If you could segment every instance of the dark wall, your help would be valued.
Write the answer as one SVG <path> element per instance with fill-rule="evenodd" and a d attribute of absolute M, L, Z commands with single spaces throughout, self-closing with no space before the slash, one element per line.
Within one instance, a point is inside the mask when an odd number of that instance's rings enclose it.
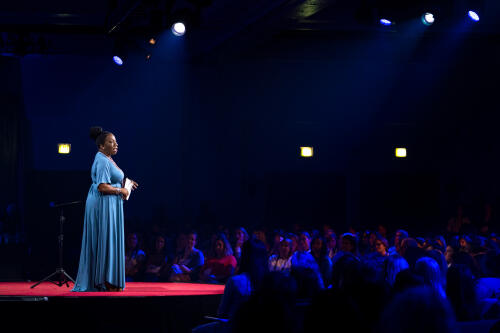
<path fill-rule="evenodd" d="M 149 64 L 138 58 L 122 68 L 115 67 L 108 57 L 77 57 L 61 56 L 27 57 L 22 60 L 25 105 L 32 128 L 35 170 L 39 177 L 45 177 L 49 183 L 37 205 L 53 199 L 68 200 L 85 199 L 95 147 L 88 137 L 88 127 L 100 125 L 116 134 L 120 147 L 117 163 L 142 186 L 125 206 L 127 219 L 144 222 L 143 227 L 159 220 L 173 226 L 188 224 L 251 224 L 333 223 L 343 230 L 349 225 L 402 224 L 433 226 L 444 222 L 457 202 L 466 202 L 477 209 L 483 200 L 496 200 L 498 196 L 496 125 L 494 82 L 499 70 L 495 57 L 498 51 L 491 40 L 442 35 L 425 38 L 415 33 L 409 36 L 359 36 L 340 38 L 283 35 L 228 55 L 221 53 L 202 61 L 188 62 L 166 56 L 170 50 L 160 50 Z M 309 160 L 298 158 L 298 147 L 302 145 L 314 145 L 315 157 Z M 62 141 L 72 143 L 72 153 L 69 157 L 56 155 L 56 144 Z M 409 158 L 404 161 L 394 159 L 393 150 L 398 144 L 409 148 Z M 76 181 L 58 179 L 60 171 L 70 172 Z M 393 210 L 393 198 L 398 204 Z"/>

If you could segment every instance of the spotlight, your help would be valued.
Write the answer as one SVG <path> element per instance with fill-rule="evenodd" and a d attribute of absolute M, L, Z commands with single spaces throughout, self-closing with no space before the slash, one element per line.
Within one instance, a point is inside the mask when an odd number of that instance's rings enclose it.
<path fill-rule="evenodd" d="M 407 153 L 406 148 L 396 148 L 395 151 L 395 156 L 399 158 L 405 158 L 407 157 Z"/>
<path fill-rule="evenodd" d="M 428 12 L 423 15 L 422 16 L 422 21 L 424 25 L 429 26 L 433 24 L 435 20 L 434 15 L 432 13 L 428 13 Z"/>
<path fill-rule="evenodd" d="M 313 155 L 313 147 L 300 147 L 301 152 L 301 156 L 304 157 L 312 157 Z"/>
<path fill-rule="evenodd" d="M 148 42 L 150 45 L 155 45 L 157 42 L 158 41 L 154 38 L 150 38 Z"/>
<path fill-rule="evenodd" d="M 122 58 L 123 57 L 121 57 L 117 55 L 115 55 L 114 57 L 113 55 L 113 60 L 118 66 L 122 66 L 124 62 Z"/>
<path fill-rule="evenodd" d="M 481 19 L 480 18 L 479 16 L 475 11 L 469 10 L 468 13 L 469 18 L 474 21 L 477 22 Z"/>
<path fill-rule="evenodd" d="M 58 153 L 61 154 L 69 154 L 71 150 L 71 144 L 67 143 L 59 143 L 58 146 Z"/>
<path fill-rule="evenodd" d="M 383 26 L 388 26 L 392 24 L 392 22 L 390 20 L 383 18 L 381 19 L 380 20 L 380 24 L 385 25 Z"/>
<path fill-rule="evenodd" d="M 186 31 L 186 27 L 184 23 L 182 22 L 177 22 L 173 24 L 171 29 L 172 33 L 176 36 L 182 36 L 184 35 Z"/>

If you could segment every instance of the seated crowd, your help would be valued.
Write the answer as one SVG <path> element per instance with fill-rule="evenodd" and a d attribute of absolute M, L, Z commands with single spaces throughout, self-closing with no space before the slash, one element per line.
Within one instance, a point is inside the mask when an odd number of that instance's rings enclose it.
<path fill-rule="evenodd" d="M 419 237 L 401 229 L 396 231 L 389 243 L 386 230 L 383 226 L 362 232 L 351 230 L 338 236 L 331 227 L 325 226 L 322 231 L 313 230 L 290 233 L 278 231 L 268 234 L 264 228 L 256 228 L 250 235 L 242 226 L 231 233 L 224 228 L 210 236 L 198 247 L 199 239 L 195 232 L 180 233 L 171 238 L 157 233 L 149 237 L 149 249 L 145 251 L 139 245 L 138 233 L 128 233 L 126 243 L 126 281 L 157 281 L 214 283 L 225 284 L 225 290 L 217 315 L 230 321 L 233 331 L 241 332 L 262 330 L 262 322 L 251 319 L 257 317 L 271 321 L 266 331 L 311 332 L 330 327 L 335 322 L 348 325 L 355 331 L 427 331 L 430 325 L 436 325 L 440 331 L 453 332 L 455 321 L 472 321 L 484 319 L 500 319 L 500 241 L 493 232 L 487 235 L 469 234 L 453 234 Z M 223 320 L 198 327 L 195 331 L 227 331 L 227 322 Z M 399 323 L 399 327 L 388 327 L 388 318 Z M 430 311 L 437 311 L 428 317 L 417 319 Z M 411 323 L 403 321 L 414 312 Z"/>

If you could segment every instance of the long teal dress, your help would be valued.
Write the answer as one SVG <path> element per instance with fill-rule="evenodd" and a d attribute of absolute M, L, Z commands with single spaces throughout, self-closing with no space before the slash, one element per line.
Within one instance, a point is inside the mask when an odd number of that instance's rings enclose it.
<path fill-rule="evenodd" d="M 115 164 L 102 153 L 98 152 L 95 157 L 91 172 L 92 182 L 86 201 L 81 253 L 76 283 L 72 291 L 80 291 L 80 292 L 105 290 L 105 282 L 120 288 L 125 288 L 125 254 L 123 200 L 120 195 L 103 195 L 98 190 L 99 184 L 105 183 L 110 184 L 114 187 L 121 187 L 124 174 Z"/>

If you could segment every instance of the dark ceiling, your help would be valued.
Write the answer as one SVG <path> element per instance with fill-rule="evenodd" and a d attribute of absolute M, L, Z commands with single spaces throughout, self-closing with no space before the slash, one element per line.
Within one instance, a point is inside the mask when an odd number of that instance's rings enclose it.
<path fill-rule="evenodd" d="M 173 0 L 98 0 L 76 1 L 50 0 L 41 1 L 23 0 L 3 2 L 0 6 L 0 31 L 2 35 L 0 49 L 2 53 L 97 54 L 110 53 L 111 41 L 117 38 L 142 38 L 165 29 L 176 14 L 188 11 L 198 14 L 197 26 L 190 36 L 197 53 L 206 52 L 231 41 L 247 42 L 286 31 L 339 32 L 363 31 L 382 29 L 376 23 L 376 18 L 386 12 L 404 19 L 413 16 L 418 16 L 423 8 L 431 8 L 438 11 L 437 18 L 448 17 L 447 24 L 434 24 L 436 30 L 457 27 L 453 20 L 462 17 L 465 9 L 473 6 L 481 10 L 481 22 L 473 28 L 482 35 L 500 36 L 500 0 L 465 0 L 461 1 L 445 0 L 408 0 L 403 2 L 392 0 Z M 396 24 L 391 30 L 398 30 Z"/>

